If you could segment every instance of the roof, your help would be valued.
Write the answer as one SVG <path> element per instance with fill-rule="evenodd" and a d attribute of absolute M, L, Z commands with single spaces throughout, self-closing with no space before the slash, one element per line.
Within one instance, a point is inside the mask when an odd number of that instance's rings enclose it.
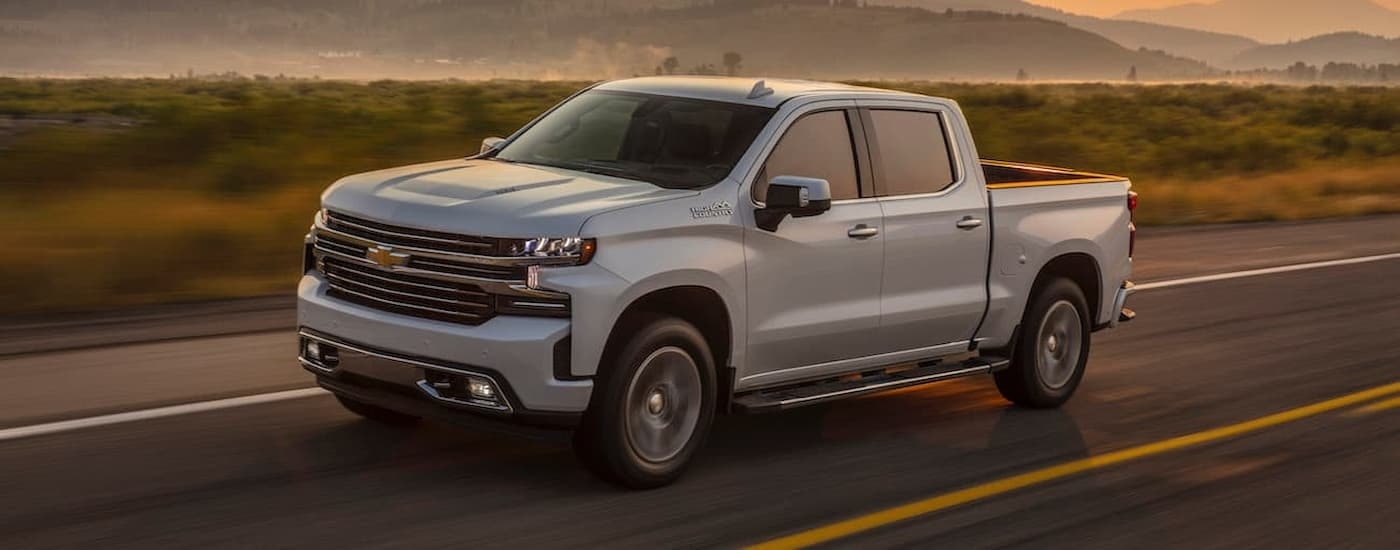
<path fill-rule="evenodd" d="M 636 78 L 607 82 L 600 85 L 595 89 L 634 92 L 754 105 L 773 108 L 792 98 L 807 95 L 831 93 L 854 93 L 868 95 L 899 95 L 911 97 L 923 97 L 915 94 L 835 83 L 799 80 L 778 79 L 700 76 L 660 76 Z M 755 94 L 761 81 L 763 88 L 769 89 L 772 93 Z"/>

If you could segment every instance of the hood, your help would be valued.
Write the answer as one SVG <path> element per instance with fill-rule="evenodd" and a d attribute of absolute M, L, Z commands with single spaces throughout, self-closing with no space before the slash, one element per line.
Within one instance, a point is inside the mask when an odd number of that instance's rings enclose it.
<path fill-rule="evenodd" d="M 500 237 L 575 236 L 589 217 L 603 212 L 677 198 L 697 195 L 698 191 L 666 189 L 647 183 L 546 167 L 485 160 L 454 160 L 403 167 L 349 176 L 332 185 L 322 197 L 323 207 L 390 223 L 461 234 Z"/>

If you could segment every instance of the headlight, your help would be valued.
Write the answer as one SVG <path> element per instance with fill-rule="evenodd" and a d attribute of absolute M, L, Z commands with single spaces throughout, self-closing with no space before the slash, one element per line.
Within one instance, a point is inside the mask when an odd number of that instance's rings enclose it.
<path fill-rule="evenodd" d="M 596 251 L 596 240 L 577 237 L 549 238 L 520 239 L 512 240 L 506 243 L 505 250 L 507 256 L 521 258 L 539 258 L 543 260 L 565 260 L 573 259 L 572 265 L 581 265 L 589 262 Z M 557 263 L 550 261 L 551 265 Z"/>

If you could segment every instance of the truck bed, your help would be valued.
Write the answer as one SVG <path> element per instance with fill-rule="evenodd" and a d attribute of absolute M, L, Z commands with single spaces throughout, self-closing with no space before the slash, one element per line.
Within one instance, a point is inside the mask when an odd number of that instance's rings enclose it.
<path fill-rule="evenodd" d="M 983 159 L 981 163 L 988 189 L 999 189 L 1056 185 L 1123 182 L 1128 180 L 1124 177 L 1078 171 L 1065 168 Z"/>

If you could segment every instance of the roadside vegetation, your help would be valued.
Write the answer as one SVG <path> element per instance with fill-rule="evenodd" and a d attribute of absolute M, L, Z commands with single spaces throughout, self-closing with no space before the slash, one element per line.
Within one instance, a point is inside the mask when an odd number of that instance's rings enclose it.
<path fill-rule="evenodd" d="M 0 262 L 0 315 L 288 292 L 295 279 L 301 240 L 322 188 L 339 177 L 357 171 L 469 155 L 485 136 L 505 135 L 583 84 L 567 82 L 378 82 L 365 84 L 295 80 L 0 80 L 0 233 L 6 236 L 8 262 Z M 957 98 L 969 115 L 982 157 L 1052 164 L 1129 175 L 1143 198 L 1138 221 L 1150 225 L 1305 219 L 1400 211 L 1400 88 L 946 84 L 886 82 L 874 84 Z"/>

